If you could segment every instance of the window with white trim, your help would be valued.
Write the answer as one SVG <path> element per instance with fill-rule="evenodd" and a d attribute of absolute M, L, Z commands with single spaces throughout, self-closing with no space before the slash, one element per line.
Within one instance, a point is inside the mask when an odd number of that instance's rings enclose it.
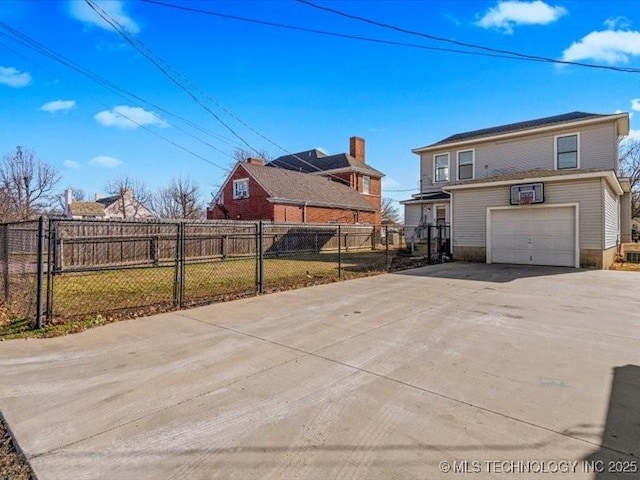
<path fill-rule="evenodd" d="M 472 150 L 458 152 L 458 180 L 466 180 L 474 178 L 474 151 Z"/>
<path fill-rule="evenodd" d="M 363 193 L 366 194 L 370 194 L 370 190 L 371 178 L 368 176 L 363 176 Z"/>
<path fill-rule="evenodd" d="M 435 182 L 445 182 L 449 180 L 449 155 L 447 154 L 434 155 L 434 172 Z"/>
<path fill-rule="evenodd" d="M 567 169 L 578 168 L 578 134 L 571 134 L 573 135 L 561 136 L 556 136 L 556 161 L 557 169 Z"/>
<path fill-rule="evenodd" d="M 241 179 L 233 181 L 233 199 L 245 198 L 249 198 L 249 179 Z"/>

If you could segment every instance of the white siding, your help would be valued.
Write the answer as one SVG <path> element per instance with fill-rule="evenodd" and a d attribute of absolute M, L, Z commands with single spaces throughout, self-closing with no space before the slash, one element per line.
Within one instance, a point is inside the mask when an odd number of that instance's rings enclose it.
<path fill-rule="evenodd" d="M 421 177 L 423 189 L 428 191 L 430 187 L 440 188 L 442 183 L 433 184 L 433 154 L 450 153 L 450 181 L 456 181 L 456 166 L 457 152 L 475 148 L 475 176 L 480 179 L 500 174 L 525 171 L 537 168 L 548 170 L 554 170 L 554 136 L 580 132 L 580 169 L 606 169 L 617 170 L 617 140 L 614 121 L 580 128 L 559 129 L 551 132 L 499 141 L 480 142 L 453 149 L 445 149 L 435 152 L 421 153 Z"/>
<path fill-rule="evenodd" d="M 619 237 L 619 228 L 620 224 L 619 219 L 619 198 L 611 189 L 607 183 L 603 179 L 604 211 L 604 228 L 605 248 L 610 248 L 617 245 Z"/>
<path fill-rule="evenodd" d="M 467 246 L 486 247 L 486 207 L 509 206 L 510 186 L 495 187 L 475 188 L 464 190 L 453 190 L 452 193 L 455 206 L 453 224 L 453 247 Z M 602 188 L 601 179 L 590 179 L 588 180 L 545 183 L 545 204 L 574 203 L 579 203 L 580 219 L 580 247 L 587 249 L 603 249 L 603 221 Z"/>

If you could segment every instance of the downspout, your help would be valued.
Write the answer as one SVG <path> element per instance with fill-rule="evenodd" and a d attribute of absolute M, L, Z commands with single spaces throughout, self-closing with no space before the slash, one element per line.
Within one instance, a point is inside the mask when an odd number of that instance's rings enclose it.
<path fill-rule="evenodd" d="M 450 191 L 445 188 L 442 188 L 442 191 L 450 195 L 449 212 L 449 239 L 450 255 L 453 260 L 453 246 L 454 242 L 453 229 L 454 207 L 453 202 L 453 197 Z"/>
<path fill-rule="evenodd" d="M 306 210 L 307 206 L 307 202 L 305 201 L 303 205 L 302 220 L 303 223 L 306 223 L 307 221 L 307 214 Z"/>

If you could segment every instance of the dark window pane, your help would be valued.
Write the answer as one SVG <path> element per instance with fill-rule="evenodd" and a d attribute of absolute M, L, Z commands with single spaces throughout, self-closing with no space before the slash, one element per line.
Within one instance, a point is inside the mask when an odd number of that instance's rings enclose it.
<path fill-rule="evenodd" d="M 560 137 L 557 140 L 557 147 L 558 153 L 561 153 L 577 151 L 577 135 L 570 135 L 572 136 Z"/>
<path fill-rule="evenodd" d="M 459 167 L 459 178 L 460 180 L 473 178 L 473 166 L 472 164 L 462 165 L 462 163 Z"/>
<path fill-rule="evenodd" d="M 577 168 L 577 152 L 569 152 L 565 153 L 558 153 L 558 169 L 569 168 Z"/>
<path fill-rule="evenodd" d="M 460 152 L 458 155 L 459 165 L 465 165 L 473 163 L 473 152 L 471 151 L 468 151 L 464 152 Z"/>

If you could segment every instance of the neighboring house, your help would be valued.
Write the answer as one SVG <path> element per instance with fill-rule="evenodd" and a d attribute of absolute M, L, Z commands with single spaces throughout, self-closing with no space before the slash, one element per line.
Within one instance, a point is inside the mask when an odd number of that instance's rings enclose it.
<path fill-rule="evenodd" d="M 123 194 L 107 197 L 102 197 L 96 196 L 95 202 L 77 201 L 73 201 L 73 191 L 68 188 L 65 192 L 65 209 L 64 213 L 65 217 L 75 219 L 101 219 L 118 218 L 137 219 L 152 218 L 156 216 L 143 205 L 138 202 L 130 190 L 125 190 Z"/>
<path fill-rule="evenodd" d="M 354 136 L 350 140 L 350 154 L 327 155 L 316 149 L 277 158 L 265 165 L 261 160 L 252 158 L 237 164 L 224 183 L 207 212 L 207 219 L 264 220 L 279 222 L 320 223 L 345 223 L 380 224 L 381 196 L 381 178 L 385 175 L 365 163 L 365 140 Z"/>
<path fill-rule="evenodd" d="M 432 224 L 440 222 L 450 224 L 452 256 L 457 259 L 495 263 L 608 267 L 614 262 L 617 244 L 630 240 L 631 198 L 629 180 L 619 177 L 618 141 L 629 133 L 629 114 L 625 113 L 604 115 L 577 112 L 457 134 L 430 145 L 412 150 L 421 157 L 421 192 L 404 202 L 406 225 Z"/>

